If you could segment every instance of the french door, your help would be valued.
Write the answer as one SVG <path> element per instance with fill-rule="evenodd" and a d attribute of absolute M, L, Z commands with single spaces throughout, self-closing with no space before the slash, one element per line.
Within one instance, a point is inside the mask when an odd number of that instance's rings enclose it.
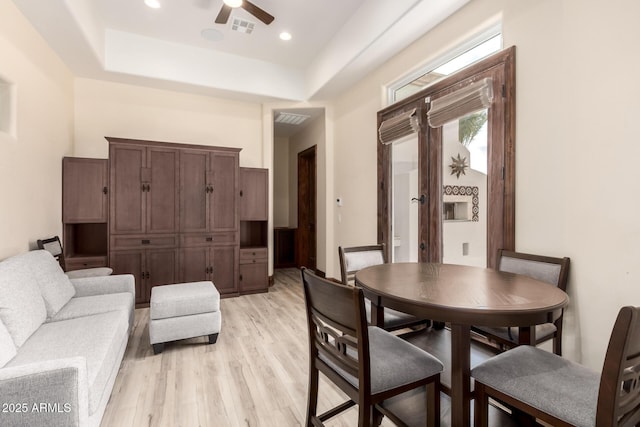
<path fill-rule="evenodd" d="M 451 263 L 494 267 L 498 248 L 515 249 L 515 164 L 514 160 L 515 98 L 515 48 L 511 47 L 443 79 L 422 91 L 383 110 L 378 113 L 378 126 L 388 119 L 415 108 L 419 123 L 418 132 L 386 144 L 378 143 L 378 242 L 385 243 L 388 259 L 397 262 L 410 261 Z M 488 78 L 494 95 L 488 108 L 473 111 L 437 127 L 428 126 L 427 115 L 431 103 L 484 78 Z"/>

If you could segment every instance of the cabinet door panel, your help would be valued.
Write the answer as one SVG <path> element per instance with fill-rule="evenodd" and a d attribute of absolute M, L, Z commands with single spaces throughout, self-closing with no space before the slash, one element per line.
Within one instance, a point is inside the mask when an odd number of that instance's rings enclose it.
<path fill-rule="evenodd" d="M 178 215 L 179 207 L 177 198 L 178 192 L 179 178 L 178 174 L 179 166 L 179 154 L 178 150 L 168 149 L 148 148 L 148 166 L 150 169 L 150 180 L 148 190 L 146 193 L 146 199 L 147 233 L 170 233 L 178 231 Z"/>
<path fill-rule="evenodd" d="M 148 276 L 149 288 L 160 285 L 173 284 L 178 283 L 178 249 L 148 249 L 146 252 L 146 269 Z"/>
<path fill-rule="evenodd" d="M 235 246 L 220 246 L 211 248 L 212 254 L 213 268 L 212 281 L 220 293 L 237 293 L 237 267 L 238 263 L 237 254 L 237 250 Z"/>
<path fill-rule="evenodd" d="M 63 160 L 63 223 L 101 223 L 107 221 L 107 195 L 104 191 L 107 187 L 107 159 L 70 158 L 66 156 Z"/>
<path fill-rule="evenodd" d="M 213 192 L 210 197 L 211 205 L 211 231 L 219 231 L 234 230 L 238 228 L 238 214 L 237 205 L 238 183 L 238 154 L 216 153 L 211 153 L 211 164 Z"/>
<path fill-rule="evenodd" d="M 265 291 L 268 289 L 268 267 L 266 262 L 257 262 L 259 263 L 245 264 L 240 264 L 240 273 L 239 288 L 240 292 Z"/>
<path fill-rule="evenodd" d="M 208 227 L 209 193 L 206 180 L 209 157 L 209 153 L 201 151 L 186 151 L 181 153 L 180 160 L 180 232 L 206 232 Z"/>
<path fill-rule="evenodd" d="M 241 190 L 240 203 L 240 220 L 264 221 L 268 220 L 268 169 L 240 168 L 240 186 Z"/>
<path fill-rule="evenodd" d="M 112 251 L 110 254 L 110 267 L 114 270 L 112 274 L 133 274 L 135 281 L 135 304 L 149 302 L 149 293 L 146 287 L 146 282 L 143 278 L 144 268 L 144 250 L 132 250 L 130 251 Z"/>
<path fill-rule="evenodd" d="M 195 248 L 183 248 L 180 252 L 181 278 L 181 282 L 192 282 L 210 280 L 210 277 L 208 271 L 212 266 L 210 254 L 210 248 L 206 247 L 197 247 Z"/>
<path fill-rule="evenodd" d="M 146 163 L 146 151 L 145 147 L 129 146 L 119 146 L 111 145 L 110 150 L 110 181 L 111 185 L 110 198 L 110 229 L 112 234 L 145 233 L 145 217 L 142 186 L 142 169 Z"/>

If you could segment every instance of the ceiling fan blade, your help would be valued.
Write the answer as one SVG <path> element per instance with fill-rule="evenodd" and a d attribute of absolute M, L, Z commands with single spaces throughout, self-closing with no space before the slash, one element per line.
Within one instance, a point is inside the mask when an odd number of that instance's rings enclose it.
<path fill-rule="evenodd" d="M 247 0 L 243 0 L 241 7 L 261 21 L 267 25 L 269 25 L 274 19 L 274 17 L 262 9 Z"/>
<path fill-rule="evenodd" d="M 224 4 L 221 9 L 217 17 L 216 18 L 215 23 L 220 24 L 226 24 L 228 20 L 231 13 L 232 9 L 231 7 Z"/>

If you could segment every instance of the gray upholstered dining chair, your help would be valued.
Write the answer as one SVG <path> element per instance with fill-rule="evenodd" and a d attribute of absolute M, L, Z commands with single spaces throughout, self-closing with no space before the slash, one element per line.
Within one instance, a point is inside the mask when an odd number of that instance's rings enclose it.
<path fill-rule="evenodd" d="M 383 329 L 368 325 L 365 313 L 363 292 L 361 288 L 339 284 L 319 277 L 303 268 L 302 277 L 308 326 L 309 358 L 309 388 L 306 426 L 323 426 L 323 422 L 349 408 L 358 404 L 358 426 L 378 426 L 384 414 L 397 425 L 404 425 L 401 421 L 406 415 L 393 412 L 382 404 L 384 400 L 410 392 L 426 388 L 426 398 L 421 401 L 425 404 L 410 408 L 413 417 L 418 410 L 429 426 L 440 425 L 440 374 L 444 368 L 442 363 L 432 355 Z M 321 414 L 317 415 L 319 380 L 320 371 L 348 396 L 349 400 Z"/>
<path fill-rule="evenodd" d="M 475 426 L 484 427 L 488 425 L 488 399 L 492 398 L 554 426 L 596 426 L 601 427 L 624 426 L 635 426 L 640 424 L 640 308 L 626 306 L 619 311 L 610 339 L 601 373 L 594 372 L 580 365 L 553 354 L 531 346 L 520 346 L 493 357 L 474 368 L 471 373 L 475 382 Z"/>
<path fill-rule="evenodd" d="M 499 249 L 497 259 L 498 270 L 527 276 L 556 286 L 562 290 L 566 291 L 570 261 L 569 257 L 559 258 L 522 253 Z M 472 330 L 495 342 L 504 348 L 512 348 L 518 345 L 518 327 L 495 327 L 473 326 Z M 562 355 L 562 329 L 563 317 L 562 315 L 553 323 L 548 323 L 535 326 L 535 341 L 536 345 L 553 338 L 553 352 L 558 355 Z"/>
<path fill-rule="evenodd" d="M 57 260 L 67 276 L 74 279 L 88 277 L 107 276 L 112 274 L 113 270 L 108 267 L 99 267 L 76 270 L 70 271 L 66 271 L 64 253 L 59 236 L 54 236 L 50 238 L 36 240 L 38 248 L 50 252 L 56 260 Z"/>
<path fill-rule="evenodd" d="M 342 284 L 351 286 L 355 286 L 355 274 L 360 270 L 367 267 L 383 264 L 387 262 L 383 244 L 372 245 L 338 248 L 340 263 Z M 384 308 L 383 313 L 383 319 L 384 329 L 390 331 L 417 326 L 423 324 L 429 323 L 429 320 L 420 319 L 412 315 L 388 308 Z M 371 301 L 365 297 L 365 305 L 367 320 L 370 324 L 372 319 L 371 310 Z"/>

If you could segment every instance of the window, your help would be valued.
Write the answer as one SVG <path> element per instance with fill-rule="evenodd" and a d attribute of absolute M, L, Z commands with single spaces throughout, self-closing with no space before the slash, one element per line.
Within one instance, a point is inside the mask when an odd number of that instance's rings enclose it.
<path fill-rule="evenodd" d="M 441 79 L 502 49 L 502 35 L 496 26 L 463 44 L 442 57 L 411 73 L 389 86 L 388 93 L 388 103 L 391 104 L 406 98 L 422 90 Z"/>

